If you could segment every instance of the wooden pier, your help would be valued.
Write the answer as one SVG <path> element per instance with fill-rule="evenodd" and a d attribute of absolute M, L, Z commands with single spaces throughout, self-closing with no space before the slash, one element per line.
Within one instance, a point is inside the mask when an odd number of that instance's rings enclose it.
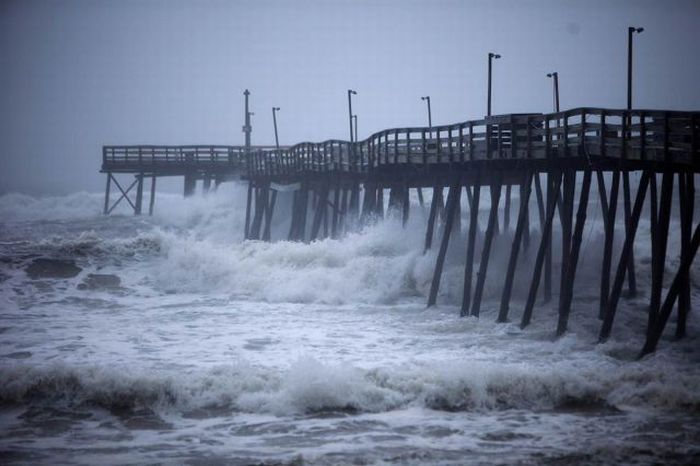
<path fill-rule="evenodd" d="M 565 334 L 574 295 L 576 274 L 592 186 L 596 182 L 605 235 L 597 316 L 601 321 L 599 340 L 603 342 L 610 337 L 625 281 L 630 295 L 636 291 L 633 249 L 640 218 L 647 198 L 652 237 L 652 280 L 643 355 L 654 351 L 673 311 L 677 309 L 676 337 L 684 337 L 687 317 L 691 309 L 689 269 L 700 245 L 700 224 L 693 230 L 694 174 L 700 171 L 700 112 L 579 108 L 551 114 L 509 114 L 444 126 L 388 129 L 356 142 L 333 140 L 317 143 L 302 143 L 287 147 L 221 146 L 104 146 L 102 172 L 107 174 L 105 213 L 110 213 L 122 199 L 128 200 L 136 214 L 141 214 L 143 179 L 151 178 L 150 214 L 155 196 L 155 179 L 160 176 L 183 176 L 185 195 L 191 194 L 198 179 L 203 180 L 204 189 L 230 179 L 242 179 L 249 183 L 244 238 L 269 241 L 278 190 L 294 190 L 288 240 L 307 241 L 336 236 L 385 215 L 384 192 L 389 191 L 388 207 L 407 221 L 410 214 L 409 192 L 414 188 L 422 205 L 424 189 L 433 190 L 425 236 L 425 250 L 432 248 L 437 230 L 442 232 L 427 305 L 435 305 L 450 239 L 459 228 L 462 190 L 466 190 L 468 217 L 461 315 L 479 316 L 494 236 L 511 229 L 511 193 L 514 188 L 520 192 L 511 248 L 497 320 L 502 323 L 511 320 L 511 292 L 521 249 L 530 246 L 530 198 L 536 200 L 539 236 L 527 300 L 519 319 L 523 328 L 532 321 L 539 292 L 546 301 L 552 298 L 552 229 L 558 221 L 561 238 L 561 258 L 556 335 Z M 671 211 L 674 188 L 680 206 L 681 260 L 665 298 L 663 286 Z M 486 225 L 479 225 L 478 206 L 485 190 L 490 192 L 491 207 Z M 614 231 L 619 197 L 623 197 L 624 232 Z M 117 173 L 136 176 L 127 190 L 116 181 Z M 614 235 L 623 235 L 623 245 L 617 261 L 613 258 Z M 122 195 L 114 204 L 109 204 L 112 180 Z M 480 252 L 476 247 L 476 232 L 485 226 L 485 236 Z M 629 173 L 639 173 L 637 186 L 631 186 Z M 128 196 L 135 185 L 135 202 Z M 443 189 L 448 189 L 447 200 L 443 199 Z"/>

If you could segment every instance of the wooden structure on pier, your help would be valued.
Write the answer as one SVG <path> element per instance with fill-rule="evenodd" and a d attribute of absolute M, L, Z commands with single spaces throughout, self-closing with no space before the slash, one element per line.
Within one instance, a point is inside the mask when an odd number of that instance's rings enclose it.
<path fill-rule="evenodd" d="M 633 245 L 645 201 L 648 197 L 652 238 L 652 284 L 643 354 L 654 351 L 677 300 L 678 304 L 677 337 L 683 337 L 690 304 L 689 268 L 700 244 L 700 224 L 693 233 L 694 174 L 700 171 L 700 112 L 582 108 L 549 114 L 511 114 L 431 128 L 398 128 L 381 131 L 359 142 L 331 140 L 320 143 L 302 143 L 287 148 L 202 146 L 179 147 L 147 146 L 104 147 L 102 171 L 108 174 L 107 193 L 114 173 L 136 173 L 137 195 L 134 211 L 139 214 L 143 177 L 183 175 L 187 194 L 188 177 L 211 177 L 218 181 L 237 176 L 249 181 L 244 238 L 269 240 L 277 193 L 281 185 L 294 188 L 289 240 L 305 241 L 327 236 L 337 237 L 353 226 L 384 216 L 384 190 L 389 189 L 388 208 L 399 211 L 405 223 L 410 212 L 409 191 L 415 188 L 422 203 L 422 189 L 433 189 L 424 246 L 431 249 L 439 217 L 444 222 L 428 304 L 435 304 L 448 245 L 459 215 L 462 189 L 466 189 L 469 212 L 461 314 L 479 316 L 493 238 L 510 224 L 510 195 L 513 188 L 520 190 L 520 200 L 497 320 L 502 323 L 511 318 L 510 305 L 515 270 L 523 243 L 529 239 L 529 200 L 535 190 L 540 237 L 526 304 L 519 319 L 525 328 L 534 316 L 534 305 L 542 280 L 544 299 L 550 299 L 553 285 L 551 257 L 553 226 L 558 221 L 562 233 L 557 335 L 567 330 L 582 239 L 594 177 L 601 204 L 605 236 L 601 274 L 599 313 L 601 342 L 610 336 L 626 278 L 630 290 L 635 291 Z M 681 231 L 681 260 L 670 289 L 663 298 L 663 281 L 674 183 L 678 191 Z M 641 174 L 634 198 L 625 195 L 623 245 L 617 264 L 613 264 L 613 241 L 621 183 L 632 171 Z M 491 205 L 481 251 L 476 250 L 480 198 L 484 190 L 490 190 Z M 499 205 L 504 197 L 503 227 L 499 227 Z M 443 199 L 443 189 L 448 188 L 446 204 Z M 105 212 L 111 210 L 106 196 Z M 128 191 L 118 187 L 128 200 Z"/>

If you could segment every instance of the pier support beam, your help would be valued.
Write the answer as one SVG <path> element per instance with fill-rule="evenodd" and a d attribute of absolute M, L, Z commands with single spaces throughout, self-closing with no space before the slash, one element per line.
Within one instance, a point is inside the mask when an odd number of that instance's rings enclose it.
<path fill-rule="evenodd" d="M 605 314 L 610 291 L 610 278 L 614 232 L 614 228 L 618 199 L 620 180 L 620 174 L 619 170 L 614 170 L 612 174 L 612 178 L 610 194 L 607 204 L 607 211 L 604 212 L 605 218 L 604 224 L 605 228 L 605 232 L 603 258 L 601 274 L 599 318 L 602 320 Z M 601 182 L 601 178 L 599 178 L 598 182 Z"/>
<path fill-rule="evenodd" d="M 550 175 L 553 180 L 549 183 L 548 190 L 546 217 L 535 262 L 534 270 L 526 304 L 522 317 L 520 327 L 524 328 L 529 325 L 531 320 L 538 288 L 542 274 L 543 265 L 544 265 L 548 247 L 551 247 L 552 225 L 556 210 L 556 202 L 557 196 L 550 195 L 549 191 L 554 191 L 559 192 L 562 180 L 561 172 L 554 175 Z"/>
<path fill-rule="evenodd" d="M 532 173 L 528 173 L 523 184 L 524 189 L 521 192 L 519 211 L 516 227 L 511 249 L 501 301 L 497 322 L 502 323 L 507 322 L 513 283 L 523 232 L 526 226 L 526 217 L 528 214 L 528 204 L 531 191 L 532 180 L 533 176 Z"/>
<path fill-rule="evenodd" d="M 263 229 L 262 240 L 265 241 L 270 241 L 271 235 L 271 226 L 273 214 L 276 203 L 277 195 L 277 191 L 272 189 L 268 188 L 269 198 L 269 202 L 266 207 L 265 220 L 265 225 Z"/>
<path fill-rule="evenodd" d="M 151 178 L 150 192 L 149 207 L 149 216 L 152 216 L 154 211 L 155 196 L 156 190 L 156 180 L 157 178 L 154 174 Z"/>
<path fill-rule="evenodd" d="M 107 174 L 106 186 L 105 190 L 104 207 L 103 214 L 106 215 L 109 213 L 109 205 L 110 197 L 111 185 L 112 175 L 109 171 Z"/>
<path fill-rule="evenodd" d="M 693 219 L 695 192 L 694 173 L 690 172 L 688 173 L 679 173 L 679 207 L 681 214 L 681 262 L 692 260 L 691 256 L 691 236 Z M 687 316 L 691 309 L 690 277 L 688 270 L 683 269 L 680 278 L 681 282 L 679 291 L 678 316 L 676 331 L 676 338 L 684 338 L 686 331 L 686 324 Z M 680 180 L 684 180 L 682 184 Z"/>
<path fill-rule="evenodd" d="M 487 229 L 485 235 L 484 244 L 482 249 L 482 253 L 473 300 L 471 311 L 471 315 L 479 318 L 482 296 L 487 273 L 492 241 L 495 234 L 501 190 L 502 189 L 500 177 L 494 182 L 492 182 L 490 190 L 491 196 L 491 206 Z"/>
<path fill-rule="evenodd" d="M 434 186 L 426 231 L 424 246 L 424 253 L 428 251 L 432 247 L 432 243 L 434 232 L 436 222 L 442 201 L 442 195 L 443 187 L 436 182 Z"/>
<path fill-rule="evenodd" d="M 184 197 L 190 197 L 195 194 L 196 184 L 196 174 L 193 172 L 189 172 L 184 175 Z"/>
<path fill-rule="evenodd" d="M 672 202 L 673 180 L 674 175 L 670 172 L 663 173 L 661 190 L 660 207 L 656 220 L 652 226 L 652 234 L 654 242 L 652 246 L 652 275 L 650 301 L 648 313 L 648 329 L 652 328 L 657 317 L 661 303 L 663 288 L 663 280 L 670 222 L 671 206 Z M 653 212 L 656 203 L 654 186 L 650 191 L 651 203 Z M 654 173 L 652 177 L 657 177 Z"/>
<path fill-rule="evenodd" d="M 460 314 L 461 317 L 468 316 L 471 299 L 471 293 L 473 273 L 473 266 L 475 250 L 475 241 L 478 228 L 478 220 L 480 197 L 480 176 L 478 173 L 473 189 L 470 205 L 469 228 L 467 242 L 462 302 Z M 469 185 L 465 189 L 470 190 Z"/>
<path fill-rule="evenodd" d="M 142 211 L 143 189 L 143 178 L 144 178 L 143 174 L 139 174 L 136 178 L 137 179 L 136 202 L 135 200 L 134 215 L 141 215 Z"/>
<path fill-rule="evenodd" d="M 442 239 L 431 284 L 430 292 L 427 306 L 430 307 L 435 304 L 439 288 L 444 262 L 446 255 L 453 224 L 458 203 L 457 200 L 461 193 L 461 183 L 459 175 L 455 175 L 448 194 L 446 221 Z"/>
<path fill-rule="evenodd" d="M 631 201 L 630 184 L 629 173 L 626 169 L 623 173 L 624 208 L 625 220 L 625 234 L 629 236 L 630 224 L 630 207 Z M 636 284 L 635 266 L 634 251 L 631 249 L 627 265 L 628 269 L 627 273 L 628 279 L 628 297 L 635 297 L 637 289 Z"/>
<path fill-rule="evenodd" d="M 655 351 L 662 334 L 673 309 L 676 300 L 681 292 L 683 276 L 687 274 L 700 246 L 700 224 L 698 224 L 694 232 L 689 246 L 687 255 L 683 258 L 662 306 L 657 319 L 655 321 L 652 329 L 647 332 L 647 338 L 640 354 L 640 358 Z"/>
<path fill-rule="evenodd" d="M 645 197 L 649 182 L 650 175 L 650 171 L 645 171 L 642 176 L 640 181 L 625 240 L 611 293 L 607 303 L 607 307 L 599 337 L 599 342 L 604 342 L 609 338 L 614 320 L 626 272 L 628 268 L 630 254 L 633 248 L 634 240 Z"/>
<path fill-rule="evenodd" d="M 576 224 L 571 243 L 571 247 L 568 256 L 565 280 L 563 281 L 562 294 L 560 301 L 559 316 L 557 330 L 557 335 L 561 337 L 567 330 L 569 316 L 572 303 L 575 278 L 577 266 L 586 218 L 592 174 L 590 168 L 584 172 L 576 220 Z"/>

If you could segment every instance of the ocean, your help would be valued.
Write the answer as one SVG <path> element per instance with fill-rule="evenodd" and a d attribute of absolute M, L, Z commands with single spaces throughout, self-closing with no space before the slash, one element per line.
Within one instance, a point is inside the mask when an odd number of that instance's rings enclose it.
<path fill-rule="evenodd" d="M 700 458 L 700 327 L 696 303 L 700 302 L 700 267 L 696 261 L 691 270 L 693 307 L 685 340 L 673 341 L 673 317 L 656 353 L 638 361 L 646 324 L 651 257 L 647 215 L 641 223 L 635 248 L 640 294 L 622 300 L 610 341 L 598 345 L 598 297 L 602 231 L 597 199 L 591 204 L 578 270 L 569 333 L 555 339 L 557 292 L 548 304 L 538 299 L 531 326 L 521 330 L 519 324 L 536 251 L 537 225 L 533 214 L 531 246 L 521 254 L 508 323 L 495 324 L 511 236 L 503 232 L 495 242 L 480 318 L 460 318 L 465 232 L 451 243 L 437 306 L 425 308 L 437 250 L 422 253 L 427 212 L 414 203 L 408 225 L 391 217 L 335 239 L 302 244 L 280 240 L 288 228 L 279 215 L 274 242 L 242 241 L 245 209 L 245 186 L 226 182 L 216 193 L 184 199 L 178 194 L 158 193 L 154 217 L 133 217 L 124 205 L 113 215 L 103 217 L 101 193 L 76 193 L 62 197 L 0 196 L 0 464 L 368 465 L 373 464 L 699 464 Z M 678 220 L 672 219 L 666 285 L 678 264 Z M 555 242 L 554 285 L 558 284 L 558 246 Z M 290 202 L 282 193 L 278 204 L 283 209 Z M 489 202 L 481 202 L 482 216 L 488 215 Z"/>

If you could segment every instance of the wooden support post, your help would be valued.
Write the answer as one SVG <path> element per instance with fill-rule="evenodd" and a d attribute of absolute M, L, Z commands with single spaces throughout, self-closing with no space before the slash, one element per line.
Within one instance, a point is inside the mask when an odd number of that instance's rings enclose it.
<path fill-rule="evenodd" d="M 295 190 L 293 193 L 291 212 L 291 216 L 290 227 L 288 235 L 288 240 L 291 241 L 296 240 L 296 234 L 298 227 L 298 221 L 299 199 L 299 190 Z"/>
<path fill-rule="evenodd" d="M 630 225 L 629 227 L 630 217 L 630 205 L 631 201 L 629 173 L 626 169 L 623 173 L 624 208 L 625 218 L 625 234 L 629 236 Z M 628 269 L 627 273 L 628 281 L 628 296 L 633 298 L 636 294 L 636 283 L 635 266 L 634 251 L 631 249 L 627 265 Z"/>
<path fill-rule="evenodd" d="M 359 183 L 353 180 L 352 185 L 349 203 L 349 207 L 348 211 L 350 218 L 352 222 L 356 222 L 359 217 L 359 202 L 360 192 Z"/>
<path fill-rule="evenodd" d="M 473 270 L 473 264 L 475 248 L 475 241 L 478 228 L 478 220 L 480 197 L 480 175 L 477 173 L 477 179 L 474 185 L 474 191 L 471 197 L 470 208 L 470 218 L 466 254 L 463 291 L 462 303 L 460 317 L 468 316 L 471 299 L 471 294 Z M 471 189 L 467 185 L 467 190 Z"/>
<path fill-rule="evenodd" d="M 526 189 L 530 190 L 530 193 L 528 193 L 528 201 L 525 205 L 524 225 L 523 236 L 523 246 L 526 253 L 529 249 L 530 241 L 530 203 L 529 199 L 532 188 L 532 178 L 529 186 L 520 185 L 520 189 L 519 198 L 521 203 L 524 198 Z"/>
<path fill-rule="evenodd" d="M 551 301 L 552 291 L 552 240 L 551 227 L 547 242 L 545 251 L 544 274 L 544 280 L 543 297 L 545 303 Z M 547 206 L 552 202 L 556 208 L 556 203 L 559 198 L 560 189 L 562 180 L 559 180 L 556 191 L 554 187 L 555 182 L 551 173 L 547 173 Z"/>
<path fill-rule="evenodd" d="M 498 210 L 502 185 L 500 175 L 496 180 L 492 182 L 490 189 L 491 199 L 491 206 L 485 238 L 480 262 L 471 310 L 471 315 L 479 318 L 482 296 L 488 268 L 488 264 L 492 242 L 495 235 L 495 231 L 498 214 Z"/>
<path fill-rule="evenodd" d="M 670 222 L 673 188 L 673 173 L 669 171 L 663 172 L 661 192 L 660 207 L 656 221 L 652 226 L 652 233 L 654 244 L 652 248 L 652 276 L 650 300 L 648 315 L 648 332 L 652 329 L 660 308 L 663 289 L 663 280 Z M 653 198 L 655 194 L 654 189 L 650 189 L 652 198 L 652 211 L 654 210 L 656 202 Z M 655 178 L 656 174 L 650 175 Z"/>
<path fill-rule="evenodd" d="M 607 305 L 606 311 L 599 337 L 599 342 L 604 342 L 609 338 L 614 320 L 626 272 L 628 268 L 630 251 L 633 249 L 634 240 L 645 197 L 649 182 L 650 174 L 648 170 L 643 172 L 639 185 L 637 194 L 630 219 L 629 225 L 612 289 Z"/>
<path fill-rule="evenodd" d="M 563 200 L 560 214 L 562 230 L 562 239 L 561 244 L 562 248 L 561 257 L 560 285 L 559 300 L 559 307 L 560 311 L 564 307 L 564 303 L 566 292 L 569 262 L 570 258 L 572 238 L 573 208 L 575 194 L 576 172 L 572 170 L 567 170 L 564 172 L 563 189 Z"/>
<path fill-rule="evenodd" d="M 590 169 L 584 171 L 584 175 L 581 190 L 578 209 L 576 217 L 576 225 L 573 235 L 566 273 L 566 277 L 562 291 L 563 297 L 560 301 L 559 316 L 557 330 L 557 335 L 560 336 L 566 332 L 568 323 L 573 296 L 573 291 L 577 266 L 586 218 L 587 212 L 592 174 Z"/>
<path fill-rule="evenodd" d="M 402 190 L 402 199 L 401 203 L 402 211 L 402 225 L 405 227 L 409 219 L 410 211 L 410 185 L 406 181 Z"/>
<path fill-rule="evenodd" d="M 152 216 L 154 211 L 154 207 L 156 188 L 156 176 L 152 174 L 151 180 L 149 206 L 149 216 Z"/>
<path fill-rule="evenodd" d="M 695 190 L 694 185 L 694 174 L 691 172 L 681 172 L 679 175 L 679 203 L 681 227 L 681 262 L 688 260 L 691 249 L 691 238 L 693 215 Z M 680 277 L 681 282 L 678 300 L 678 315 L 676 331 L 676 338 L 684 338 L 686 331 L 686 326 L 687 316 L 691 309 L 690 278 L 688 271 L 683 271 Z M 681 186 L 680 180 L 683 180 L 683 186 Z"/>
<path fill-rule="evenodd" d="M 446 222 L 438 255 L 434 272 L 427 307 L 435 305 L 440 283 L 442 271 L 451 233 L 457 206 L 457 198 L 460 194 L 461 190 L 461 183 L 459 175 L 455 175 L 448 194 L 447 211 L 447 215 Z"/>
<path fill-rule="evenodd" d="M 193 172 L 187 172 L 184 176 L 184 197 L 190 197 L 195 194 L 196 184 L 196 174 Z"/>
<path fill-rule="evenodd" d="M 443 187 L 436 182 L 433 188 L 433 193 L 426 231 L 424 247 L 424 253 L 428 251 L 431 248 L 435 225 L 439 207 L 439 203 L 441 203 Z"/>
<path fill-rule="evenodd" d="M 297 231 L 297 241 L 305 241 L 306 237 L 306 226 L 308 214 L 309 196 L 310 190 L 308 182 L 303 182 L 301 191 L 300 196 L 299 221 Z"/>
<path fill-rule="evenodd" d="M 553 178 L 553 183 L 548 182 L 548 189 L 546 217 L 535 262 L 534 270 L 526 304 L 522 317 L 521 324 L 521 328 L 525 328 L 531 321 L 534 306 L 537 292 L 542 274 L 542 270 L 545 260 L 547 251 L 551 246 L 551 241 L 552 225 L 556 209 L 556 200 L 557 196 L 549 195 L 553 191 L 559 192 L 562 180 L 561 173 L 554 175 L 549 174 L 547 178 Z"/>
<path fill-rule="evenodd" d="M 375 214 L 377 194 L 376 191 L 376 185 L 369 183 L 364 183 L 364 197 L 362 205 L 361 222 L 362 224 L 366 224 Z"/>
<path fill-rule="evenodd" d="M 530 171 L 526 176 L 524 184 L 524 189 L 521 193 L 519 212 L 510 255 L 501 301 L 497 322 L 502 323 L 507 322 L 508 316 L 509 306 L 517 261 L 522 237 L 526 222 L 526 217 L 528 213 L 527 207 L 529 200 L 531 189 L 533 175 Z"/>
<path fill-rule="evenodd" d="M 349 209 L 348 202 L 350 197 L 349 195 L 350 189 L 341 188 L 341 196 L 339 212 L 339 216 L 338 231 L 335 233 L 339 236 L 348 229 L 348 222 L 347 218 Z"/>
<path fill-rule="evenodd" d="M 510 218 L 511 196 L 511 184 L 506 184 L 506 194 L 504 210 L 504 225 L 503 232 L 506 233 L 509 231 Z"/>
<path fill-rule="evenodd" d="M 683 276 L 687 274 L 700 246 L 700 224 L 698 224 L 693 234 L 688 253 L 682 260 L 676 275 L 667 294 L 653 328 L 652 332 L 647 332 L 648 336 L 640 355 L 642 357 L 650 353 L 654 352 L 666 325 L 674 306 L 676 300 L 681 291 Z"/>
<path fill-rule="evenodd" d="M 203 178 L 202 189 L 202 191 L 203 195 L 207 195 L 209 192 L 211 188 L 211 183 L 212 179 L 210 174 L 205 174 Z"/>
<path fill-rule="evenodd" d="M 614 233 L 614 228 L 618 199 L 620 180 L 620 174 L 619 170 L 614 170 L 612 174 L 612 181 L 606 214 L 605 231 L 603 258 L 601 273 L 600 303 L 599 312 L 599 318 L 603 320 L 607 307 L 610 290 L 610 279 Z"/>
<path fill-rule="evenodd" d="M 534 177 L 535 185 L 535 189 L 538 209 L 540 229 L 543 230 L 545 222 L 545 209 L 544 205 L 543 192 L 541 184 L 540 174 L 536 173 Z"/>
<path fill-rule="evenodd" d="M 324 182 L 319 193 L 317 205 L 315 211 L 313 220 L 310 240 L 313 241 L 317 239 L 321 224 L 327 210 L 327 200 L 329 192 L 329 184 Z"/>
<path fill-rule="evenodd" d="M 338 225 L 340 212 L 341 192 L 341 185 L 340 180 L 337 180 L 335 185 L 333 199 L 333 207 L 331 227 L 331 238 L 337 238 L 338 234 Z"/>
<path fill-rule="evenodd" d="M 251 239 L 260 240 L 262 223 L 267 206 L 268 198 L 268 182 L 259 187 L 256 187 L 255 204 L 255 212 L 250 230 Z"/>
<path fill-rule="evenodd" d="M 250 239 L 250 231 L 251 211 L 251 207 L 253 195 L 253 181 L 249 179 L 248 184 L 246 206 L 245 222 L 244 233 L 244 240 Z"/>
<path fill-rule="evenodd" d="M 272 189 L 268 188 L 268 191 L 272 193 L 269 197 L 269 202 L 266 208 L 265 225 L 263 230 L 262 241 L 270 241 L 271 237 L 271 225 L 272 219 L 277 197 L 277 191 Z"/>
<path fill-rule="evenodd" d="M 377 187 L 377 193 L 376 214 L 377 218 L 382 219 L 384 218 L 384 188 L 380 183 Z"/>
<path fill-rule="evenodd" d="M 107 176 L 105 194 L 104 203 L 104 207 L 103 214 L 106 215 L 109 213 L 109 204 L 110 198 L 111 184 L 112 176 L 111 172 L 107 172 Z"/>
<path fill-rule="evenodd" d="M 143 191 L 143 173 L 136 176 L 138 181 L 137 183 L 137 187 L 135 204 L 134 213 L 136 215 L 141 215 L 142 211 Z"/>
<path fill-rule="evenodd" d="M 424 206 L 424 199 L 422 189 L 423 188 L 419 187 L 415 189 L 417 189 L 417 193 L 420 207 L 423 208 Z"/>
<path fill-rule="evenodd" d="M 397 186 L 391 186 L 389 193 L 389 197 L 388 210 L 391 216 L 396 215 L 402 210 L 401 206 L 401 202 L 402 198 L 401 189 Z"/>

